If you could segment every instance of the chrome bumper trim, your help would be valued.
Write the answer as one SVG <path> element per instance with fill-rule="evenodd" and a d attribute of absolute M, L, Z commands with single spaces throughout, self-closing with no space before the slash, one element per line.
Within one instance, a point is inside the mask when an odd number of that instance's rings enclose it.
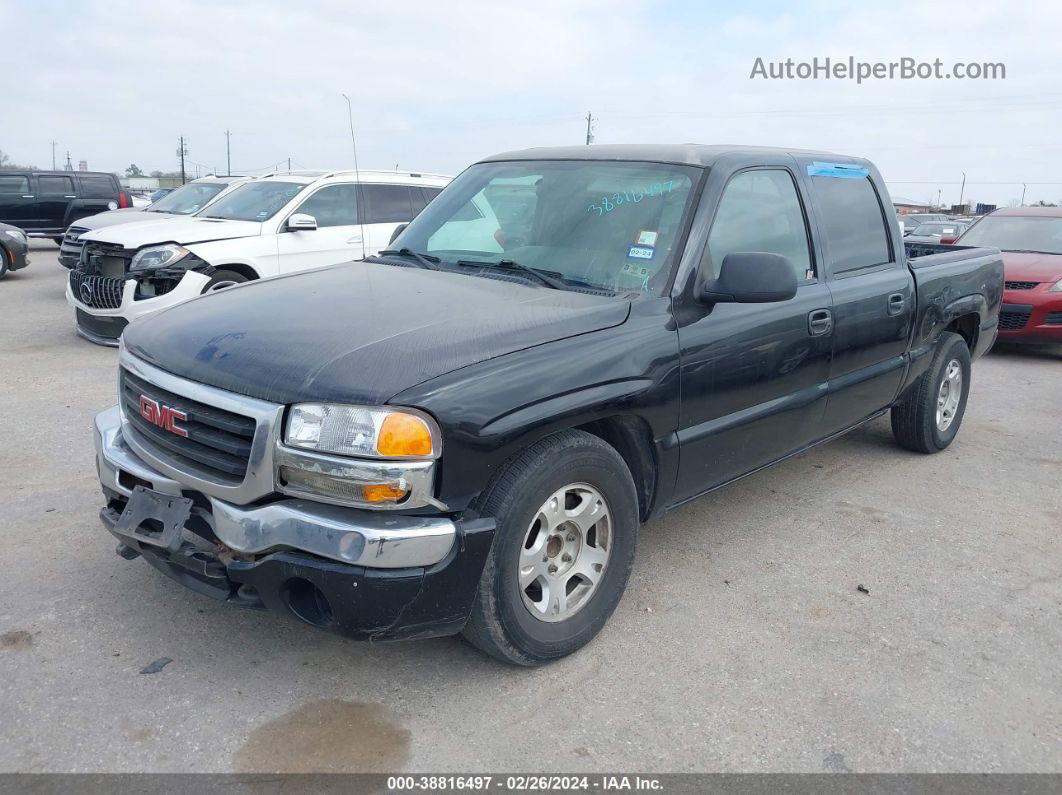
<path fill-rule="evenodd" d="M 457 533 L 455 523 L 446 517 L 416 517 L 346 508 L 296 499 L 242 507 L 208 495 L 214 532 L 223 543 L 243 554 L 258 554 L 272 549 L 291 548 L 346 563 L 374 568 L 397 568 L 429 566 L 441 561 L 453 546 Z M 129 496 L 132 490 L 120 482 L 120 473 L 124 472 L 150 484 L 153 490 L 177 496 L 182 494 L 182 484 L 160 472 L 139 458 L 123 437 L 120 410 L 115 405 L 95 417 L 97 462 L 101 484 L 112 491 Z"/>

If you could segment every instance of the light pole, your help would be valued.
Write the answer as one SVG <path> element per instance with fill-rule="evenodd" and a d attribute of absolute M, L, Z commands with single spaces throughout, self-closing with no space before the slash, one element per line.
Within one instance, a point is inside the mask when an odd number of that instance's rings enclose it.
<path fill-rule="evenodd" d="M 966 178 L 966 173 L 964 170 L 961 175 L 963 175 L 962 184 L 960 191 L 959 204 L 960 208 L 963 204 L 963 200 L 964 190 Z"/>
<path fill-rule="evenodd" d="M 1021 200 L 1021 206 L 1024 206 L 1024 201 L 1026 193 L 1026 183 L 1023 183 L 1023 190 Z"/>

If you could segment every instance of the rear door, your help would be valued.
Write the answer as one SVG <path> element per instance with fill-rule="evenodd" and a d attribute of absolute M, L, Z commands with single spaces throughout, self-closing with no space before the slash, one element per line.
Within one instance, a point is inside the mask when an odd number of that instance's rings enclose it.
<path fill-rule="evenodd" d="M 776 460 L 812 442 L 820 433 L 831 347 L 830 294 L 820 277 L 806 212 L 807 201 L 791 158 L 779 158 L 778 164 L 753 167 L 734 173 L 722 190 L 706 242 L 713 272 L 701 278 L 715 278 L 725 255 L 740 252 L 767 252 L 786 256 L 797 270 L 798 294 L 786 302 L 758 304 L 721 303 L 707 306 L 695 300 L 689 287 L 674 298 L 681 354 L 680 467 L 675 495 L 682 501 Z"/>
<path fill-rule="evenodd" d="M 399 225 L 409 222 L 415 214 L 411 190 L 418 190 L 417 203 L 418 212 L 421 207 L 419 189 L 399 184 L 380 184 L 366 183 L 361 185 L 365 242 L 364 247 L 366 256 L 375 254 L 388 247 L 392 234 Z"/>
<path fill-rule="evenodd" d="M 817 211 L 816 216 L 834 308 L 833 353 L 824 426 L 827 433 L 842 431 L 892 403 L 899 389 L 907 361 L 908 342 L 914 315 L 914 281 L 902 257 L 902 242 L 889 220 L 888 197 L 880 195 L 868 168 L 855 161 L 834 164 L 804 163 Z"/>
<path fill-rule="evenodd" d="M 38 227 L 36 211 L 36 198 L 33 192 L 30 174 L 11 172 L 0 172 L 0 222 L 7 223 L 21 228 L 34 229 Z"/>
<path fill-rule="evenodd" d="M 319 188 L 304 199 L 288 216 L 298 213 L 312 215 L 319 226 L 312 230 L 287 230 L 286 219 L 281 223 L 278 234 L 279 274 L 345 262 L 363 257 L 363 239 L 358 217 L 357 185 L 353 183 L 329 184 Z"/>
<path fill-rule="evenodd" d="M 73 175 L 39 174 L 36 176 L 37 186 L 37 206 L 36 213 L 40 221 L 41 228 L 65 230 L 68 208 L 78 197 Z"/>

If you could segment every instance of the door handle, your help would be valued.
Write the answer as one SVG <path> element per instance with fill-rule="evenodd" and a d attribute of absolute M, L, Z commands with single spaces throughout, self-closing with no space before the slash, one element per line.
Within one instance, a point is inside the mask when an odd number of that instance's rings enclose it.
<path fill-rule="evenodd" d="M 888 297 L 888 314 L 891 316 L 899 315 L 904 311 L 906 303 L 906 299 L 904 295 L 900 293 L 894 293 Z"/>
<path fill-rule="evenodd" d="M 831 311 L 826 309 L 820 309 L 809 312 L 808 319 L 808 328 L 810 336 L 821 336 L 831 333 L 833 324 Z"/>

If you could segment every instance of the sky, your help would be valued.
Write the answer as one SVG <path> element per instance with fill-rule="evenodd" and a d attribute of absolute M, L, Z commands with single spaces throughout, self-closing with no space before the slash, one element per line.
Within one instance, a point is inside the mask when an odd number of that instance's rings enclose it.
<path fill-rule="evenodd" d="M 584 143 L 589 111 L 596 143 L 696 142 L 812 148 L 868 157 L 878 165 L 894 196 L 951 204 L 963 199 L 1003 204 L 1037 200 L 1062 203 L 1062 148 L 1057 144 L 1062 112 L 1062 4 L 1039 2 L 831 2 L 664 2 L 611 0 L 537 0 L 523 3 L 302 0 L 283 2 L 1 0 L 0 15 L 6 35 L 0 53 L 0 74 L 7 76 L 0 113 L 0 148 L 13 162 L 51 167 L 53 139 L 58 162 L 86 160 L 91 169 L 122 172 L 132 163 L 147 171 L 176 169 L 178 137 L 186 137 L 191 174 L 226 170 L 225 130 L 230 130 L 232 173 L 259 174 L 277 167 L 351 168 L 353 161 L 345 93 L 350 99 L 360 167 L 454 174 L 488 154 L 529 147 Z M 873 62 L 928 61 L 1005 64 L 1005 80 L 750 79 L 755 62 L 810 61 L 815 57 Z"/>

